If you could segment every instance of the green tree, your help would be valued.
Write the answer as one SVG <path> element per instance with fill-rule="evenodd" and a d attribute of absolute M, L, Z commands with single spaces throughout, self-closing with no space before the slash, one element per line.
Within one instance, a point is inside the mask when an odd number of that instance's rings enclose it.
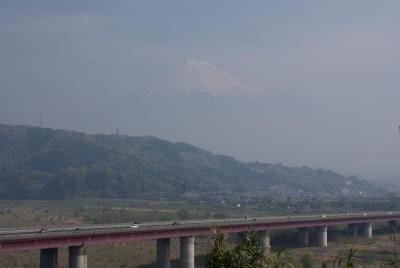
<path fill-rule="evenodd" d="M 216 229 L 211 239 L 212 248 L 210 252 L 207 256 L 204 268 L 277 268 L 292 267 L 292 265 L 285 260 L 283 254 L 278 254 L 273 252 L 268 248 L 261 248 L 255 232 L 249 232 L 233 249 L 229 249 L 225 243 L 227 237 Z"/>
<path fill-rule="evenodd" d="M 230 263 L 229 250 L 225 244 L 226 236 L 222 233 L 217 230 L 216 230 L 213 235 L 211 240 L 212 246 L 212 248 L 210 252 L 207 256 L 207 260 L 205 266 L 203 267 L 208 268 L 228 268 Z"/>
<path fill-rule="evenodd" d="M 311 253 L 307 253 L 303 255 L 300 260 L 303 267 L 304 268 L 312 268 L 314 263 L 314 258 L 312 254 Z"/>

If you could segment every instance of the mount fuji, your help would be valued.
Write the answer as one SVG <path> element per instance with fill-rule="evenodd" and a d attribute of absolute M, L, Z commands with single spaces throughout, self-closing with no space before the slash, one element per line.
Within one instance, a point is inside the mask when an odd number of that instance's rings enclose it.
<path fill-rule="evenodd" d="M 243 83 L 233 76 L 204 61 L 195 60 L 189 58 L 184 63 L 179 65 L 154 81 L 154 82 L 147 86 L 148 95 L 166 94 L 178 96 L 186 96 L 194 93 L 197 94 L 207 94 L 212 96 L 215 98 L 221 98 L 229 96 L 244 97 L 272 97 L 275 95 L 271 92 L 264 91 L 248 84 Z"/>

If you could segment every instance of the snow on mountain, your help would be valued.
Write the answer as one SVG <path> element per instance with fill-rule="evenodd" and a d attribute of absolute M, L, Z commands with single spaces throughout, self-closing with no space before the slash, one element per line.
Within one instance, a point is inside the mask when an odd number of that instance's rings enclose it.
<path fill-rule="evenodd" d="M 242 82 L 232 75 L 225 72 L 206 62 L 192 59 L 187 59 L 184 63 L 171 70 L 148 86 L 147 89 L 149 95 L 164 94 L 179 95 L 177 96 L 188 95 L 195 93 L 201 93 L 211 95 L 215 98 L 219 98 L 225 96 L 236 96 L 259 97 L 270 97 L 274 95 L 270 92 L 264 91 L 260 89 Z"/>

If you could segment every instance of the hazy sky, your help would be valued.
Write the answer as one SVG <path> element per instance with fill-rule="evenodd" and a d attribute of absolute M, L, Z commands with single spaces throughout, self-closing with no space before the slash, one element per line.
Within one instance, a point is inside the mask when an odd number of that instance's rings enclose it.
<path fill-rule="evenodd" d="M 397 166 L 400 154 L 400 138 L 396 136 L 400 118 L 400 91 L 399 87 L 400 67 L 400 2 L 396 0 L 378 1 L 374 0 L 298 1 L 174 0 L 68 0 L 43 0 L 29 1 L 1 0 L 0 5 L 0 123 L 21 123 L 38 125 L 41 113 L 47 125 L 61 127 L 55 123 L 71 109 L 83 109 L 103 103 L 124 93 L 141 88 L 170 67 L 188 57 L 197 58 L 210 62 L 260 88 L 286 91 L 321 107 L 359 119 L 367 124 L 360 128 L 360 145 L 373 146 L 364 162 L 342 163 L 336 158 L 322 166 L 336 168 L 341 172 L 389 178 L 400 176 L 400 170 Z M 270 157 L 263 159 L 262 155 L 231 149 L 220 153 L 231 153 L 242 159 L 275 160 Z M 288 164 L 312 164 L 309 160 L 297 162 L 288 158 Z M 283 155 L 275 161 L 286 163 Z"/>

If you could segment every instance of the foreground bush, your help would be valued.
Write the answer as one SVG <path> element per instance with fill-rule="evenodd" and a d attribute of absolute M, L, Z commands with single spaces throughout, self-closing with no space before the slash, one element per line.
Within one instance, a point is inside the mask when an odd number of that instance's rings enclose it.
<path fill-rule="evenodd" d="M 303 267 L 304 268 L 312 268 L 314 263 L 314 259 L 311 253 L 307 253 L 303 255 L 300 260 Z"/>
<path fill-rule="evenodd" d="M 233 249 L 229 249 L 226 244 L 226 235 L 216 230 L 211 239 L 212 246 L 212 250 L 207 256 L 204 268 L 275 268 L 294 267 L 283 258 L 282 254 L 278 254 L 271 251 L 267 248 L 260 247 L 256 234 L 253 232 L 249 232 Z"/>
<path fill-rule="evenodd" d="M 211 252 L 206 257 L 206 262 L 203 268 L 292 268 L 295 266 L 286 259 L 282 253 L 277 253 L 273 252 L 268 248 L 261 248 L 255 232 L 249 232 L 234 248 L 230 249 L 226 244 L 226 235 L 216 230 L 211 238 L 212 248 Z M 323 262 L 321 265 L 322 268 L 352 268 L 357 267 L 354 258 L 357 250 L 352 248 L 344 255 L 339 255 L 330 262 Z M 391 256 L 380 264 L 376 263 L 364 263 L 364 267 L 379 267 L 400 268 L 399 242 L 396 237 L 396 232 L 394 232 L 391 240 L 393 247 Z M 310 268 L 314 267 L 314 258 L 309 252 L 300 258 L 300 262 L 304 268 Z"/>

